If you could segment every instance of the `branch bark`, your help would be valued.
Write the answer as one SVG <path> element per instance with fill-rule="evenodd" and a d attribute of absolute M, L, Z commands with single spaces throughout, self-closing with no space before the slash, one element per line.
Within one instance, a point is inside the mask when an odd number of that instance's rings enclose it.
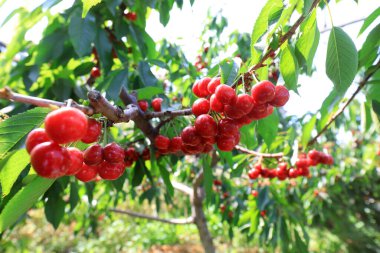
<path fill-rule="evenodd" d="M 191 107 L 186 109 L 171 111 L 169 110 L 161 112 L 150 112 L 145 114 L 145 118 L 148 119 L 157 118 L 168 117 L 173 118 L 179 116 L 193 115 Z"/>

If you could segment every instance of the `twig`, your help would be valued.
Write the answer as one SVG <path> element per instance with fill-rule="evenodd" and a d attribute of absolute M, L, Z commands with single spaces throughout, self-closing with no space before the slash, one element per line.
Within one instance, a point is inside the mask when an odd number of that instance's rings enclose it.
<path fill-rule="evenodd" d="M 191 188 L 188 186 L 182 183 L 174 181 L 172 181 L 172 186 L 176 189 L 184 193 L 185 194 L 190 195 L 188 196 L 192 197 L 193 192 Z"/>
<path fill-rule="evenodd" d="M 173 118 L 179 116 L 181 116 L 192 115 L 192 111 L 191 107 L 186 109 L 171 111 L 169 110 L 161 112 L 150 112 L 145 114 L 145 118 L 148 119 L 157 118 L 168 117 Z"/>
<path fill-rule="evenodd" d="M 237 146 L 239 145 L 235 146 L 235 149 L 240 151 L 244 153 L 250 154 L 256 156 L 266 158 L 279 158 L 283 157 L 283 153 L 261 153 L 256 151 L 250 150 L 241 146 Z"/>
<path fill-rule="evenodd" d="M 346 108 L 353 100 L 356 96 L 366 84 L 370 78 L 374 75 L 376 71 L 380 69 L 380 60 L 379 60 L 372 70 L 366 74 L 364 78 L 360 82 L 358 87 L 348 100 L 344 103 L 343 107 L 336 112 L 330 119 L 320 132 L 311 140 L 308 142 L 307 146 L 309 146 L 313 145 L 316 141 L 329 127 L 343 112 Z"/>
<path fill-rule="evenodd" d="M 190 216 L 190 217 L 185 218 L 167 219 L 162 218 L 154 216 L 148 215 L 143 214 L 135 212 L 128 210 L 113 209 L 109 209 L 109 211 L 118 213 L 122 214 L 126 214 L 133 217 L 141 218 L 151 220 L 159 221 L 165 223 L 173 224 L 177 225 L 190 224 L 194 223 L 194 218 Z"/>
<path fill-rule="evenodd" d="M 41 107 L 65 107 L 67 104 L 64 102 L 60 102 L 52 100 L 35 97 L 21 94 L 13 92 L 9 87 L 5 87 L 5 88 L 0 89 L 0 99 L 4 99 L 16 102 L 18 102 L 26 104 L 30 104 Z M 86 114 L 90 116 L 94 114 L 95 112 L 93 108 L 77 104 L 74 100 L 71 106 L 76 108 L 82 111 Z"/>
<path fill-rule="evenodd" d="M 342 27 L 341 28 L 346 26 L 354 24 L 360 22 L 364 21 L 367 18 L 359 18 L 361 19 L 354 20 L 343 24 L 338 26 L 338 27 Z M 325 29 L 319 32 L 321 33 L 321 34 L 329 31 L 333 29 L 331 27 L 326 29 Z"/>

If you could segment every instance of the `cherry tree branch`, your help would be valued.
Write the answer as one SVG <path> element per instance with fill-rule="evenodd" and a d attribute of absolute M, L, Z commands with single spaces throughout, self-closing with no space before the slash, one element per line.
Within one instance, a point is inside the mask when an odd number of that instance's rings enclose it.
<path fill-rule="evenodd" d="M 113 209 L 109 209 L 109 211 L 122 214 L 126 214 L 133 217 L 141 218 L 145 219 L 158 221 L 160 222 L 178 225 L 191 224 L 195 223 L 194 222 L 194 218 L 191 216 L 186 218 L 182 218 L 166 219 L 155 216 L 148 215 L 135 212 L 128 210 Z"/>
<path fill-rule="evenodd" d="M 356 96 L 362 89 L 366 84 L 370 78 L 374 75 L 376 71 L 380 69 L 380 59 L 375 66 L 369 71 L 359 83 L 359 85 L 355 91 L 351 96 L 344 104 L 330 119 L 320 132 L 318 132 L 316 136 L 308 142 L 307 146 L 310 146 L 314 144 L 317 140 L 329 127 L 343 112 Z"/>
<path fill-rule="evenodd" d="M 250 154 L 256 156 L 266 158 L 279 158 L 283 157 L 283 153 L 261 153 L 256 151 L 250 150 L 241 146 L 237 146 L 239 145 L 235 146 L 235 149 L 240 151 L 244 153 Z"/>
<path fill-rule="evenodd" d="M 338 27 L 343 27 L 354 24 L 360 22 L 364 21 L 367 18 L 361 18 L 356 20 L 355 20 L 345 23 L 341 25 L 335 26 Z M 321 34 L 329 31 L 333 29 L 331 28 L 327 28 L 321 31 L 320 32 Z"/>
<path fill-rule="evenodd" d="M 172 111 L 170 110 L 159 112 L 149 112 L 145 114 L 145 118 L 147 119 L 158 118 L 167 117 L 172 118 L 180 116 L 193 115 L 191 107 L 186 109 Z"/>
<path fill-rule="evenodd" d="M 5 87 L 5 88 L 0 89 L 0 99 L 4 99 L 16 102 L 18 102 L 26 104 L 30 104 L 41 107 L 63 107 L 67 106 L 67 102 L 62 102 L 46 99 L 31 96 L 25 95 L 18 93 L 12 91 L 9 87 Z M 95 112 L 93 108 L 81 105 L 75 102 L 70 105 L 80 110 L 86 114 L 90 116 L 94 114 Z"/>

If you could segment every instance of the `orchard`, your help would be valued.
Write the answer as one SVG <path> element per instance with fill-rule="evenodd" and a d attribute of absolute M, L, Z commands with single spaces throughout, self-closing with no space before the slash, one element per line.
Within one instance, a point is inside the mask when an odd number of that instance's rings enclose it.
<path fill-rule="evenodd" d="M 176 21 L 173 13 L 195 7 L 200 1 L 164 0 L 158 1 L 109 0 L 105 1 L 81 0 L 66 6 L 61 12 L 53 11 L 61 1 L 45 1 L 31 11 L 21 8 L 15 9 L 3 22 L 2 27 L 12 20 L 19 20 L 11 42 L 0 44 L 0 246 L 1 252 L 41 251 L 46 252 L 155 252 L 154 247 L 162 247 L 161 252 L 242 252 L 249 249 L 255 252 L 379 252 L 380 248 L 380 69 L 380 7 L 366 14 L 366 18 L 338 26 L 334 21 L 340 10 L 330 7 L 352 1 L 289 0 L 267 0 L 258 11 L 253 0 L 242 6 L 258 12 L 250 33 L 236 31 L 226 34 L 228 23 L 222 11 L 208 17 L 197 42 L 201 46 L 193 58 L 179 45 L 167 39 L 154 40 L 148 29 L 149 20 L 156 14 L 162 27 Z M 318 103 L 319 109 L 300 115 L 289 114 L 287 109 L 298 98 L 300 111 L 313 101 L 302 101 L 303 90 L 322 91 L 305 80 L 327 82 L 332 88 Z M 26 34 L 45 21 L 41 39 L 37 42 L 29 41 Z M 318 24 L 326 13 L 330 29 L 320 30 Z M 355 23 L 360 27 L 359 33 L 352 36 L 345 30 Z M 177 251 L 165 250 L 166 244 L 185 246 Z M 328 38 L 326 46 L 319 42 L 323 35 Z M 318 69 L 321 56 L 326 69 Z M 0 1 L 0 9 L 11 1 Z M 322 46 L 326 47 L 324 55 L 318 55 Z M 251 17 L 241 17 L 242 23 Z"/>

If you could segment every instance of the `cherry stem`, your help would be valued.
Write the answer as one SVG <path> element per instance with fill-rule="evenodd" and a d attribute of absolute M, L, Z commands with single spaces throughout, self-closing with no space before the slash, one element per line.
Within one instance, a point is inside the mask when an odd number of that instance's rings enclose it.
<path fill-rule="evenodd" d="M 250 150 L 241 146 L 237 145 L 236 147 L 235 145 L 235 149 L 244 153 L 250 154 L 251 155 L 260 157 L 260 159 L 263 158 L 279 158 L 283 157 L 284 154 L 282 152 L 280 153 L 261 153 L 256 151 Z"/>

